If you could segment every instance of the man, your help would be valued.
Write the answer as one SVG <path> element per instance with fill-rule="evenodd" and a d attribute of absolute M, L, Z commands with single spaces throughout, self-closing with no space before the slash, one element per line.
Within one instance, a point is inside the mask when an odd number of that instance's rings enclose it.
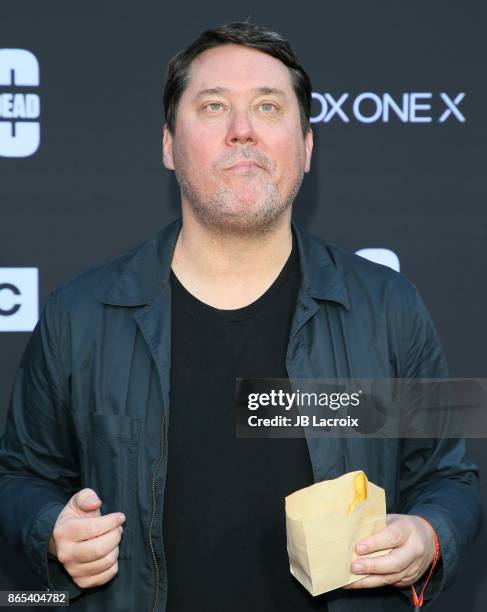
<path fill-rule="evenodd" d="M 310 166 L 313 142 L 309 125 L 311 90 L 310 81 L 285 40 L 277 34 L 248 23 L 232 23 L 205 33 L 170 62 L 165 93 L 164 165 L 175 173 L 181 189 L 182 218 L 163 229 L 154 240 L 75 279 L 52 293 L 24 355 L 15 382 L 0 458 L 0 524 L 8 542 L 24 552 L 49 589 L 69 590 L 76 610 L 259 610 L 384 611 L 410 609 L 411 585 L 421 586 L 432 567 L 437 537 L 442 551 L 424 594 L 429 601 L 453 580 L 463 552 L 478 531 L 480 516 L 477 468 L 465 456 L 463 443 L 455 440 L 236 440 L 233 401 L 235 377 L 408 377 L 445 377 L 446 365 L 433 325 L 414 287 L 396 273 L 312 238 L 291 222 L 291 205 Z M 290 575 L 286 551 L 283 500 L 293 490 L 357 469 L 364 469 L 371 480 L 386 489 L 388 513 L 385 530 L 356 544 L 359 555 L 392 548 L 388 555 L 352 565 L 353 572 L 371 574 L 350 586 L 313 599 Z"/>

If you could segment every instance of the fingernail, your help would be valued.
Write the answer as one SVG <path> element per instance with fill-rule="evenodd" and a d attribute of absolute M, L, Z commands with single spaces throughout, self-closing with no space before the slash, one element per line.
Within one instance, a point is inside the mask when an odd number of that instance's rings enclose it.
<path fill-rule="evenodd" d="M 92 504 L 97 503 L 99 500 L 99 498 L 95 496 L 90 496 L 86 501 L 88 502 L 86 503 Z"/>
<path fill-rule="evenodd" d="M 366 545 L 358 545 L 357 547 L 357 551 L 359 554 L 363 554 L 363 553 L 367 552 L 367 548 Z"/>
<path fill-rule="evenodd" d="M 352 571 L 355 573 L 362 573 L 364 569 L 364 566 L 361 564 L 353 564 L 352 567 Z"/>
<path fill-rule="evenodd" d="M 121 523 L 125 522 L 126 518 L 124 514 L 120 514 L 119 519 Z"/>

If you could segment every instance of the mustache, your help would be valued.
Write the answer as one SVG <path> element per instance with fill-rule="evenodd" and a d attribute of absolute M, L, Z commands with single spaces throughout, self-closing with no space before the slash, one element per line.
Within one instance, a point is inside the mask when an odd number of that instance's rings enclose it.
<path fill-rule="evenodd" d="M 265 170 L 270 170 L 273 166 L 270 160 L 260 152 L 247 149 L 243 149 L 228 156 L 218 164 L 219 169 L 226 169 L 242 161 L 251 161 L 262 167 Z"/>

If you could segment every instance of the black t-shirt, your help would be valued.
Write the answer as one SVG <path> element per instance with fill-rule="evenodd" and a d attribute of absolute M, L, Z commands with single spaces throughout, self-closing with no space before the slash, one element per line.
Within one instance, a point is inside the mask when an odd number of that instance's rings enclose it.
<path fill-rule="evenodd" d="M 300 281 L 299 261 L 294 236 L 292 252 L 278 277 L 265 293 L 250 305 L 235 310 L 220 310 L 205 304 L 190 294 L 171 271 L 172 305 L 172 342 L 167 477 L 165 491 L 163 527 L 168 575 L 168 612 L 296 612 L 327 609 L 325 596 L 314 598 L 290 575 L 286 544 L 284 497 L 314 482 L 305 439 L 236 439 L 235 378 L 287 377 L 285 359 L 289 332 Z"/>

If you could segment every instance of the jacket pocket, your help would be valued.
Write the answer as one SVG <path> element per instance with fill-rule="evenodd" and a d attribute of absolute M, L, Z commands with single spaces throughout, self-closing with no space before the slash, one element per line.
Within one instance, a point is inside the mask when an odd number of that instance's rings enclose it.
<path fill-rule="evenodd" d="M 95 490 L 102 502 L 101 513 L 103 515 L 113 512 L 124 512 L 126 519 L 123 528 L 123 533 L 119 548 L 119 559 L 130 559 L 132 552 L 132 542 L 134 535 L 135 510 L 137 475 L 137 464 L 141 422 L 139 418 L 109 414 L 91 413 L 84 431 L 80 433 L 81 451 L 80 461 L 82 468 L 83 487 L 89 487 Z"/>

